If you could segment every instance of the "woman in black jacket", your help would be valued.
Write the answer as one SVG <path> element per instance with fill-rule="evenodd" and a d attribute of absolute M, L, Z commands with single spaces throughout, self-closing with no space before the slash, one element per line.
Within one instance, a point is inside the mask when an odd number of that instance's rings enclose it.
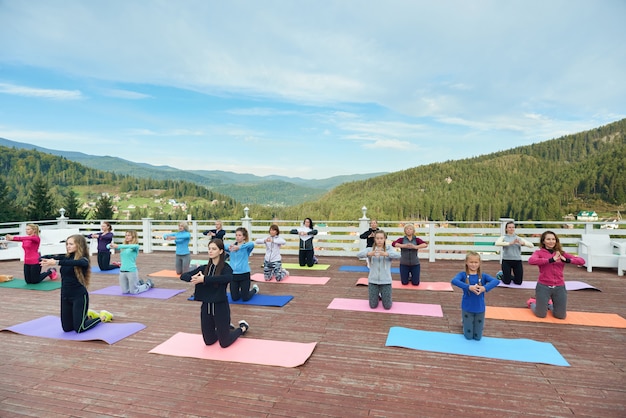
<path fill-rule="evenodd" d="M 235 328 L 230 325 L 230 309 L 226 291 L 228 285 L 232 279 L 233 273 L 232 268 L 225 261 L 224 245 L 222 239 L 213 239 L 209 244 L 208 249 L 209 261 L 206 266 L 201 266 L 191 271 L 181 274 L 180 279 L 195 285 L 194 300 L 202 302 L 201 311 L 201 326 L 203 338 L 206 345 L 211 345 L 218 341 L 221 347 L 225 348 L 229 346 L 249 329 L 248 323 L 244 320 L 239 321 L 239 327 Z"/>

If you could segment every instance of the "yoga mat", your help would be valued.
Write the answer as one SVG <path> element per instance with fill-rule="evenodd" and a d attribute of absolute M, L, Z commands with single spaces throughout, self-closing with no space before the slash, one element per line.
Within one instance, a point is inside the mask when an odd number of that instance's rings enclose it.
<path fill-rule="evenodd" d="M 156 272 L 148 274 L 147 276 L 152 277 L 159 277 L 176 278 L 180 278 L 180 275 L 177 274 L 175 270 L 161 270 Z"/>
<path fill-rule="evenodd" d="M 22 279 L 15 279 L 5 282 L 0 283 L 0 287 L 9 288 L 22 289 L 33 290 L 48 291 L 55 290 L 61 288 L 61 280 L 51 281 L 47 279 L 39 283 L 35 284 L 28 284 Z"/>
<path fill-rule="evenodd" d="M 251 276 L 251 280 L 253 281 L 269 283 L 277 283 L 300 284 L 323 285 L 327 283 L 330 279 L 330 277 L 318 277 L 296 276 L 292 276 L 290 275 L 278 282 L 273 278 L 269 281 L 265 281 L 263 273 L 256 273 Z"/>
<path fill-rule="evenodd" d="M 283 263 L 282 266 L 284 269 L 291 270 L 326 270 L 331 266 L 327 264 L 315 264 L 311 267 L 306 266 L 300 266 L 299 264 L 293 263 Z"/>
<path fill-rule="evenodd" d="M 394 346 L 418 350 L 497 359 L 535 363 L 540 363 L 561 366 L 569 366 L 569 364 L 552 344 L 528 339 L 510 339 L 487 337 L 483 337 L 480 341 L 468 340 L 461 334 L 454 334 L 417 330 L 400 327 L 391 327 L 386 342 L 386 346 Z"/>
<path fill-rule="evenodd" d="M 425 282 L 421 281 L 419 285 L 415 286 L 411 284 L 404 285 L 400 282 L 402 281 L 394 280 L 392 282 L 392 288 L 395 289 L 427 290 L 434 291 L 454 291 L 450 282 Z M 357 286 L 361 285 L 368 286 L 368 278 L 360 278 L 356 283 Z"/>
<path fill-rule="evenodd" d="M 350 299 L 336 298 L 328 305 L 327 309 L 348 310 L 353 311 L 374 312 L 395 314 L 416 315 L 436 317 L 443 317 L 441 305 L 400 302 L 393 302 L 391 309 L 385 311 L 381 301 L 376 309 L 370 309 L 368 300 Z"/>
<path fill-rule="evenodd" d="M 350 272 L 363 272 L 368 273 L 370 269 L 366 266 L 341 266 L 340 268 L 339 266 L 339 271 Z M 399 274 L 399 267 L 391 267 L 391 273 L 394 274 Z"/>
<path fill-rule="evenodd" d="M 558 319 L 553 317 L 549 310 L 546 318 L 537 318 L 529 308 L 510 308 L 487 306 L 486 311 L 485 318 L 515 321 L 537 322 L 557 324 L 565 324 L 617 328 L 626 328 L 626 320 L 617 314 L 568 311 L 565 319 Z"/>
<path fill-rule="evenodd" d="M 246 301 L 241 300 L 233 301 L 230 293 L 228 293 L 228 300 L 230 304 L 252 305 L 259 306 L 268 306 L 281 307 L 285 305 L 293 299 L 293 296 L 287 295 L 275 295 L 257 294 L 253 296 L 250 300 Z"/>
<path fill-rule="evenodd" d="M 96 266 L 92 266 L 91 268 L 91 272 L 93 273 L 100 274 L 114 274 L 116 275 L 120 273 L 120 269 L 118 268 L 110 270 L 106 270 L 104 271 L 100 270 L 100 268 Z"/>
<path fill-rule="evenodd" d="M 183 357 L 189 357 L 210 360 L 235 362 L 285 367 L 296 367 L 304 364 L 311 355 L 317 343 L 301 343 L 254 339 L 244 336 L 239 338 L 230 346 L 222 349 L 217 342 L 210 346 L 206 346 L 201 334 L 191 334 L 179 332 L 161 344 L 149 351 L 151 353 Z"/>
<path fill-rule="evenodd" d="M 62 330 L 60 318 L 55 316 L 46 316 L 3 329 L 1 331 L 9 331 L 24 335 L 65 340 L 80 341 L 87 341 L 102 340 L 109 344 L 113 344 L 145 328 L 145 325 L 138 323 L 101 323 L 89 330 L 82 333 L 70 332 L 65 332 Z"/>
<path fill-rule="evenodd" d="M 587 290 L 585 289 L 601 291 L 601 290 L 584 282 L 580 281 L 565 281 L 566 290 L 576 291 L 577 290 Z M 538 281 L 524 281 L 521 285 L 517 285 L 513 283 L 508 285 L 500 282 L 498 286 L 507 288 L 528 289 L 535 289 Z"/>
<path fill-rule="evenodd" d="M 123 294 L 120 286 L 111 286 L 105 288 L 90 292 L 90 294 L 95 295 L 125 296 L 141 298 L 162 299 L 168 299 L 178 294 L 182 293 L 186 291 L 186 289 L 174 289 L 156 288 L 152 288 L 144 292 L 137 294 Z"/>
<path fill-rule="evenodd" d="M 193 259 L 195 260 L 191 260 L 190 264 L 192 265 L 201 266 L 199 265 L 204 265 L 208 264 L 208 260 L 201 260 Z"/>

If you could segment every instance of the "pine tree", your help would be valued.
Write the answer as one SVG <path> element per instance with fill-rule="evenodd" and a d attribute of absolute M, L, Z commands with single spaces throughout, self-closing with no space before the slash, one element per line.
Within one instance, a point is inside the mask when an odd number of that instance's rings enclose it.
<path fill-rule="evenodd" d="M 29 219 L 35 221 L 55 219 L 56 211 L 56 205 L 53 198 L 49 193 L 50 186 L 49 186 L 48 182 L 41 177 L 37 177 L 33 183 L 30 194 L 30 203 L 27 210 L 28 212 Z"/>
<path fill-rule="evenodd" d="M 96 203 L 95 214 L 94 213 L 95 219 L 105 220 L 109 220 L 113 219 L 114 213 L 113 208 L 113 204 L 112 200 L 108 194 L 103 193 Z"/>
<path fill-rule="evenodd" d="M 0 211 L 0 222 L 6 222 L 13 221 L 24 220 L 25 214 L 17 207 L 13 203 L 8 194 L 8 188 L 4 179 L 0 177 L 0 208 L 3 208 Z"/>
<path fill-rule="evenodd" d="M 71 219 L 85 219 L 87 214 L 86 211 L 80 209 L 80 202 L 77 194 L 73 189 L 69 189 L 65 198 L 64 207 L 66 211 L 65 216 Z"/>

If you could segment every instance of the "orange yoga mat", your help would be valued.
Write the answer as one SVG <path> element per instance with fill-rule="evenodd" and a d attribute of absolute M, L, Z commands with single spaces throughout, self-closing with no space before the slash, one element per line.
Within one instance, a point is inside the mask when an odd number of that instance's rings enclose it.
<path fill-rule="evenodd" d="M 222 349 L 217 342 L 210 346 L 205 346 L 202 335 L 179 332 L 158 346 L 148 352 L 152 353 L 183 357 L 190 357 L 208 360 L 225 361 L 286 367 L 296 367 L 304 364 L 311 355 L 317 343 L 302 343 L 255 339 L 244 336 L 240 337 L 230 346 Z"/>
<path fill-rule="evenodd" d="M 403 285 L 399 280 L 392 280 L 392 289 L 406 289 L 419 290 L 442 291 L 454 291 L 450 282 L 422 282 L 417 286 L 411 285 L 413 284 Z M 359 278 L 355 285 L 368 285 L 368 278 Z"/>
<path fill-rule="evenodd" d="M 161 270 L 156 272 L 148 274 L 149 277 L 162 277 L 175 278 L 179 278 L 180 276 L 181 275 L 177 274 L 175 270 Z"/>
<path fill-rule="evenodd" d="M 553 317 L 549 310 L 546 318 L 537 318 L 529 308 L 512 308 L 488 306 L 486 309 L 485 318 L 518 321 L 536 322 L 560 324 L 565 324 L 602 327 L 617 328 L 626 328 L 626 320 L 617 314 L 584 312 L 568 311 L 565 319 L 558 319 Z"/>

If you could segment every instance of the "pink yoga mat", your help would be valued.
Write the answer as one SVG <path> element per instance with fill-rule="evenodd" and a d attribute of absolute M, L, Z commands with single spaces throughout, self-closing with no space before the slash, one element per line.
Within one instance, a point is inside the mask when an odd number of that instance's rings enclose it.
<path fill-rule="evenodd" d="M 450 282 L 421 282 L 417 287 L 411 284 L 403 285 L 399 280 L 392 280 L 392 288 L 395 289 L 423 290 L 438 291 L 454 291 Z M 359 278 L 355 285 L 361 285 L 368 286 L 368 278 Z"/>
<path fill-rule="evenodd" d="M 255 339 L 243 336 L 238 339 L 230 346 L 222 349 L 218 343 L 206 347 L 201 334 L 192 334 L 179 332 L 148 352 L 153 353 L 173 356 L 197 358 L 208 360 L 225 361 L 285 367 L 296 367 L 304 364 L 311 355 L 317 343 L 301 343 Z"/>
<path fill-rule="evenodd" d="M 252 281 L 272 283 L 304 284 L 319 285 L 323 285 L 327 283 L 330 279 L 330 277 L 320 277 L 298 276 L 288 276 L 279 282 L 274 279 L 269 281 L 265 281 L 263 273 L 256 273 L 251 276 Z"/>
<path fill-rule="evenodd" d="M 427 304 L 400 302 L 393 302 L 391 309 L 387 310 L 384 309 L 381 302 L 376 309 L 370 309 L 368 300 L 353 299 L 335 298 L 329 305 L 327 308 L 331 309 L 357 311 L 388 313 L 395 314 L 416 315 L 436 317 L 443 317 L 442 309 L 440 305 L 432 304 Z"/>

